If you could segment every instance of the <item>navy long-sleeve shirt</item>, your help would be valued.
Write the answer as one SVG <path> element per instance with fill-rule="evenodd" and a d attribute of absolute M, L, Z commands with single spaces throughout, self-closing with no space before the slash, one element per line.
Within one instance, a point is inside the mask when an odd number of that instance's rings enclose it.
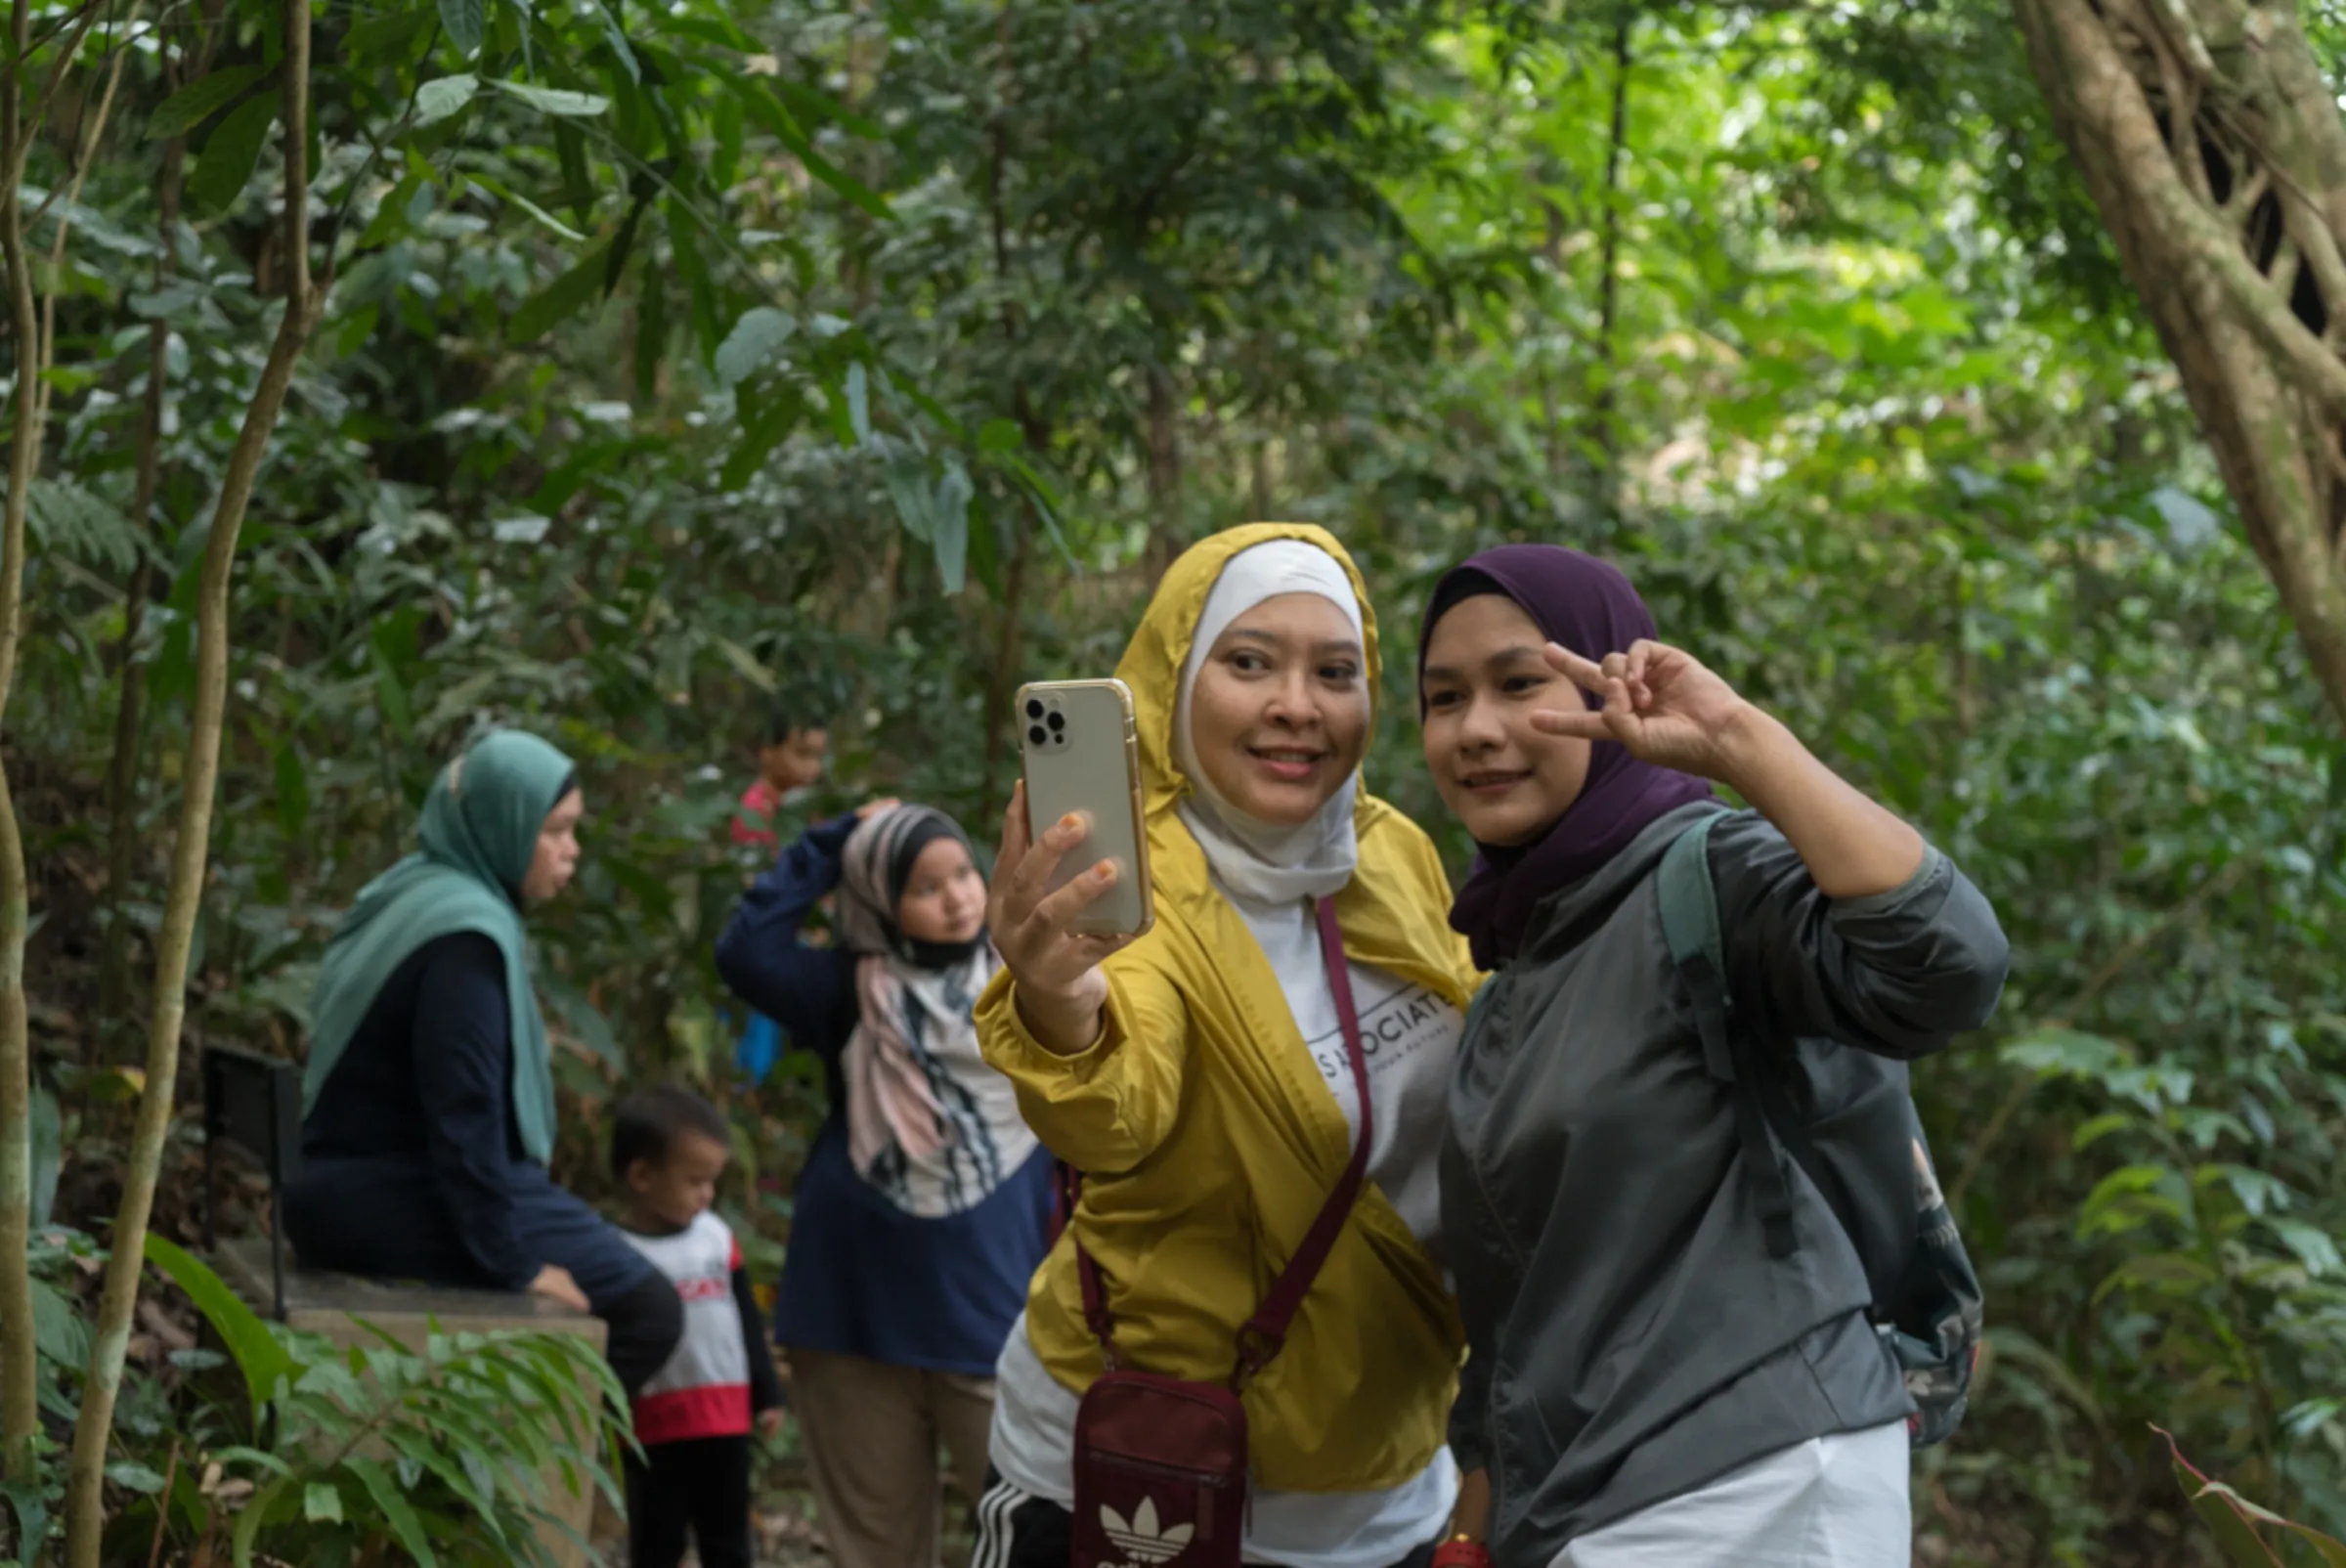
<path fill-rule="evenodd" d="M 823 1062 L 831 1111 L 800 1175 L 775 1317 L 776 1339 L 783 1344 L 931 1370 L 988 1377 L 1048 1243 L 1052 1192 L 1050 1155 L 1040 1150 L 979 1203 L 960 1213 L 928 1219 L 898 1208 L 855 1172 L 847 1153 L 842 1053 L 858 1022 L 854 954 L 807 944 L 803 932 L 807 915 L 838 884 L 845 846 L 857 821 L 849 816 L 814 827 L 788 848 L 747 893 L 717 943 L 717 968 L 730 988 Z"/>
<path fill-rule="evenodd" d="M 410 1156 L 428 1161 L 464 1253 L 487 1277 L 512 1289 L 526 1288 L 541 1268 L 517 1239 L 508 1171 L 526 1158 L 510 1109 L 512 1051 L 504 959 L 488 936 L 469 932 L 444 936 L 420 945 L 387 979 L 303 1123 L 302 1151 L 305 1161 Z"/>

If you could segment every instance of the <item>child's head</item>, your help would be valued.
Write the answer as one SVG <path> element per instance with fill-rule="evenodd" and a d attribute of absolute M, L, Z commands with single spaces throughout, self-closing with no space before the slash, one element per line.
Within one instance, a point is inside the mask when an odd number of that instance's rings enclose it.
<path fill-rule="evenodd" d="M 811 786 L 820 779 L 828 749 L 829 733 L 823 721 L 786 709 L 777 711 L 771 716 L 759 756 L 760 777 L 770 790 L 783 794 Z"/>
<path fill-rule="evenodd" d="M 721 1113 L 704 1098 L 681 1088 L 662 1085 L 627 1097 L 617 1108 L 611 1150 L 612 1172 L 629 1191 L 639 1217 L 674 1228 L 686 1226 L 713 1203 L 716 1185 L 729 1160 L 729 1130 Z"/>

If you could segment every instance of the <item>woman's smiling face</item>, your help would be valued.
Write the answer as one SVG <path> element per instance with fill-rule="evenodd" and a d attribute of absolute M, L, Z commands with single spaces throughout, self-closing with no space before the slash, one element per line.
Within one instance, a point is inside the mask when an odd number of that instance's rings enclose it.
<path fill-rule="evenodd" d="M 1588 741 L 1546 734 L 1531 725 L 1534 711 L 1580 706 L 1580 690 L 1547 665 L 1542 653 L 1547 638 L 1524 609 L 1500 593 L 1483 593 L 1459 601 L 1435 624 L 1426 642 L 1420 691 L 1424 709 L 1422 739 L 1426 763 L 1445 802 L 1477 842 L 1506 847 L 1526 843 L 1543 834 L 1578 798 L 1586 783 L 1591 757 Z"/>
<path fill-rule="evenodd" d="M 1221 633 L 1201 663 L 1190 695 L 1190 738 L 1207 781 L 1238 812 L 1264 823 L 1290 826 L 1308 821 L 1354 773 L 1366 750 L 1371 713 L 1361 636 L 1341 607 L 1318 593 L 1299 592 L 1271 596 L 1244 613 Z"/>

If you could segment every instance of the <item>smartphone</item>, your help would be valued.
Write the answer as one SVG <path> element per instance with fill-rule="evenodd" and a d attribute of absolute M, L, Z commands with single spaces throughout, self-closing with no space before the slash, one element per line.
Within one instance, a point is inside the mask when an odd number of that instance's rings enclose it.
<path fill-rule="evenodd" d="M 1123 681 L 1112 679 L 1030 682 L 1016 697 L 1029 828 L 1037 836 L 1069 812 L 1083 813 L 1090 825 L 1085 839 L 1062 858 L 1048 886 L 1054 892 L 1104 859 L 1116 866 L 1117 882 L 1077 916 L 1070 929 L 1089 935 L 1116 936 L 1144 934 L 1153 923 L 1144 820 L 1144 799 L 1132 697 Z"/>

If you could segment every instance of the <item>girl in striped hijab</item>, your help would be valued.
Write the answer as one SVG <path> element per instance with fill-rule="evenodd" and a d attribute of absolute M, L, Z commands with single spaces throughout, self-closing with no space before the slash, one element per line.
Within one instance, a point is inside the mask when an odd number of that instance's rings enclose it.
<path fill-rule="evenodd" d="M 934 1568 L 938 1558 L 939 1439 L 972 1503 L 985 1467 L 995 1362 L 1049 1240 L 1052 1160 L 1020 1117 L 1011 1084 L 980 1058 L 972 1008 L 1000 964 L 984 928 L 986 884 L 961 827 L 933 807 L 883 801 L 807 832 L 752 887 L 717 943 L 717 967 L 730 987 L 822 1064 L 831 1110 L 799 1176 L 775 1316 L 827 1540 L 837 1568 Z M 825 897 L 835 896 L 834 944 L 806 941 L 802 926 Z"/>

